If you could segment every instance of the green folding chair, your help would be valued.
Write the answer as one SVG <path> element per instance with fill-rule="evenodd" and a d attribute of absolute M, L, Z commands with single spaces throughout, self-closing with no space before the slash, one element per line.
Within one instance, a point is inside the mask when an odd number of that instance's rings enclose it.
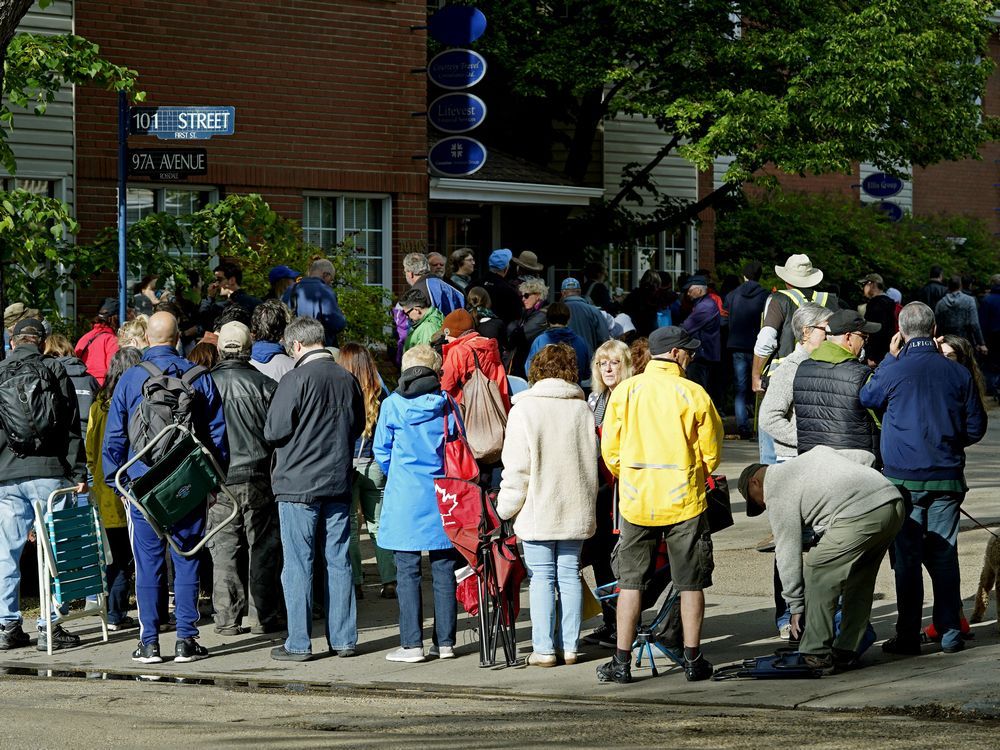
<path fill-rule="evenodd" d="M 162 430 L 115 473 L 115 484 L 121 495 L 141 513 L 158 537 L 165 540 L 176 553 L 187 558 L 196 555 L 212 537 L 235 519 L 239 512 L 238 500 L 224 484 L 225 474 L 212 454 L 189 428 L 173 423 Z M 230 501 L 234 510 L 229 516 L 208 530 L 201 540 L 190 549 L 184 550 L 176 542 L 171 532 L 172 527 L 201 507 L 205 509 L 207 526 L 207 509 L 211 495 L 221 491 Z M 174 430 L 184 433 L 163 457 L 143 476 L 130 482 L 126 471 L 149 453 L 160 442 L 167 439 Z"/>
<path fill-rule="evenodd" d="M 59 623 L 97 614 L 101 619 L 104 642 L 108 641 L 106 565 L 111 560 L 107 538 L 96 507 L 88 505 L 53 510 L 54 499 L 61 495 L 75 493 L 75 488 L 64 488 L 51 492 L 44 506 L 39 500 L 34 503 L 38 558 L 39 587 L 42 618 L 46 626 L 48 654 L 53 654 L 53 609 L 90 596 L 97 596 L 98 610 L 84 609 L 59 615 Z"/>

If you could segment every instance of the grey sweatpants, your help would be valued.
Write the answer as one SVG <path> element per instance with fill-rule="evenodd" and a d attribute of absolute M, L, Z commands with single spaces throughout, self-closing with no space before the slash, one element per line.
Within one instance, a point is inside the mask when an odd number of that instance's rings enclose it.
<path fill-rule="evenodd" d="M 280 583 L 281 551 L 277 506 L 268 483 L 263 481 L 226 485 L 239 502 L 240 511 L 235 519 L 208 542 L 214 568 L 213 587 L 213 602 L 216 628 L 239 625 L 244 614 L 248 612 L 250 620 L 265 626 L 276 625 L 280 618 L 282 596 Z M 218 502 L 208 510 L 210 529 L 232 513 L 232 506 L 225 494 L 220 494 Z"/>

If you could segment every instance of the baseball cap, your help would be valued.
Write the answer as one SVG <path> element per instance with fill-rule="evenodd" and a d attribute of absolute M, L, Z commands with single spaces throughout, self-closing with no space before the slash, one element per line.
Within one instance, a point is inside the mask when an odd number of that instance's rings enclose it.
<path fill-rule="evenodd" d="M 863 286 L 867 283 L 872 282 L 876 283 L 880 288 L 884 288 L 884 282 L 883 278 L 880 274 L 874 273 L 869 273 L 858 281 L 859 284 Z"/>
<path fill-rule="evenodd" d="M 829 333 L 832 335 L 843 335 L 851 332 L 874 333 L 881 330 L 881 324 L 867 321 L 858 313 L 854 310 L 839 310 L 832 315 L 828 320 Z"/>
<path fill-rule="evenodd" d="M 103 300 L 98 312 L 99 315 L 106 316 L 119 315 L 119 302 L 117 298 L 109 297 Z"/>
<path fill-rule="evenodd" d="M 666 326 L 657 329 L 651 333 L 648 340 L 650 354 L 654 356 L 669 353 L 673 348 L 694 351 L 701 346 L 701 341 L 693 337 L 683 328 L 676 326 Z"/>
<path fill-rule="evenodd" d="M 581 286 L 580 281 L 573 277 L 568 277 L 563 280 L 560 287 L 562 291 L 573 290 L 580 290 Z"/>
<path fill-rule="evenodd" d="M 285 265 L 280 265 L 270 269 L 268 276 L 269 283 L 273 284 L 278 281 L 284 279 L 295 279 L 302 275 L 297 271 Z"/>
<path fill-rule="evenodd" d="M 513 254 L 509 249 L 503 248 L 492 251 L 488 259 L 488 268 L 501 270 L 507 268 L 510 264 Z"/>
<path fill-rule="evenodd" d="M 762 467 L 767 465 L 760 463 L 752 463 L 745 468 L 742 472 L 739 479 L 738 486 L 739 491 L 746 501 L 746 516 L 753 517 L 760 515 L 764 512 L 764 508 L 749 498 L 749 482 L 751 477 Z"/>
<path fill-rule="evenodd" d="M 708 287 L 709 285 L 708 279 L 704 276 L 698 275 L 693 275 L 686 281 L 682 290 L 686 290 L 692 286 L 698 285 Z"/>
<path fill-rule="evenodd" d="M 223 325 L 218 334 L 217 348 L 223 353 L 249 354 L 251 350 L 251 337 L 250 332 L 245 324 L 235 321 L 231 321 Z"/>
<path fill-rule="evenodd" d="M 4 328 L 11 328 L 20 318 L 24 316 L 27 311 L 25 304 L 20 302 L 16 302 L 7 306 L 4 310 Z"/>
<path fill-rule="evenodd" d="M 15 324 L 12 332 L 12 336 L 27 335 L 32 335 L 41 337 L 45 337 L 45 329 L 43 323 L 39 320 L 35 318 L 26 318 Z"/>

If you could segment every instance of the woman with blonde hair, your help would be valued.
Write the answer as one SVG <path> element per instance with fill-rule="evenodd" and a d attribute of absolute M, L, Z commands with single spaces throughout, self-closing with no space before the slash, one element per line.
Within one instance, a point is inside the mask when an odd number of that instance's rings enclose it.
<path fill-rule="evenodd" d="M 339 349 L 338 363 L 355 377 L 360 386 L 365 406 L 366 419 L 364 431 L 356 442 L 353 461 L 355 471 L 352 494 L 350 545 L 350 556 L 355 587 L 360 599 L 362 595 L 363 574 L 360 547 L 360 523 L 359 510 L 363 514 L 371 540 L 375 546 L 375 558 L 382 586 L 380 594 L 382 598 L 396 598 L 396 572 L 393 553 L 378 546 L 377 537 L 386 478 L 374 456 L 372 448 L 374 432 L 382 402 L 388 395 L 370 351 L 359 343 L 349 342 Z"/>
<path fill-rule="evenodd" d="M 614 478 L 606 468 L 602 459 L 598 455 L 599 481 L 596 505 L 596 533 L 584 543 L 580 567 L 592 566 L 596 583 L 599 586 L 615 581 L 615 576 L 611 567 L 611 554 L 617 540 L 614 530 Z M 597 348 L 592 361 L 591 392 L 587 403 L 593 412 L 599 437 L 607 405 L 614 387 L 634 375 L 631 348 L 623 342 L 612 338 Z M 616 618 L 614 608 L 602 605 L 603 624 L 583 640 L 587 643 L 607 646 L 615 644 Z"/>
<path fill-rule="evenodd" d="M 148 321 L 148 316 L 140 314 L 134 318 L 123 323 L 119 328 L 117 332 L 118 345 L 121 350 L 128 347 L 133 347 L 141 351 L 147 348 L 146 332 Z"/>
<path fill-rule="evenodd" d="M 521 319 L 508 326 L 508 341 L 509 359 L 507 363 L 507 373 L 519 377 L 525 377 L 526 361 L 534 340 L 546 329 L 547 319 L 544 308 L 547 303 L 549 289 L 542 279 L 530 276 L 520 283 L 519 290 L 523 309 Z"/>

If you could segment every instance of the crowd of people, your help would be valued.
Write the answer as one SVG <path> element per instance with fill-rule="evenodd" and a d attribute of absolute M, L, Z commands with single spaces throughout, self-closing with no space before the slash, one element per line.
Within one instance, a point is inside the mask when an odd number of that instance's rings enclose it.
<path fill-rule="evenodd" d="M 159 663 L 161 632 L 176 630 L 174 660 L 192 661 L 209 655 L 198 639 L 199 589 L 209 589 L 217 634 L 288 633 L 270 657 L 291 662 L 313 659 L 312 623 L 322 618 L 329 651 L 346 658 L 358 652 L 357 602 L 364 596 L 360 532 L 363 523 L 373 543 L 381 597 L 398 601 L 399 646 L 385 655 L 393 662 L 455 657 L 459 558 L 442 523 L 434 480 L 444 475 L 446 443 L 463 439 L 473 450 L 483 486 L 498 487 L 496 513 L 514 525 L 529 576 L 532 651 L 527 664 L 543 667 L 576 663 L 581 642 L 614 650 L 597 671 L 600 682 L 631 682 L 630 655 L 658 547 L 663 540 L 683 628 L 677 656 L 689 681 L 711 678 L 714 668 L 701 651 L 701 628 L 714 566 L 705 490 L 720 462 L 732 385 L 733 438 L 758 439 L 761 459 L 743 470 L 739 483 L 750 517 L 767 511 L 774 534 L 775 625 L 781 638 L 795 639 L 806 664 L 825 673 L 854 667 L 864 647 L 878 566 L 892 548 L 899 606 L 896 634 L 882 648 L 897 655 L 921 652 L 922 565 L 934 583 L 934 627 L 949 654 L 964 646 L 957 552 L 958 511 L 965 493 L 964 450 L 986 434 L 986 395 L 996 393 L 977 366 L 1000 346 L 1000 275 L 981 304 L 938 270 L 909 305 L 874 272 L 858 282 L 865 304 L 854 310 L 820 287 L 824 275 L 802 254 L 773 269 L 786 288 L 767 290 L 755 261 L 720 295 L 705 268 L 677 280 L 649 269 L 629 295 L 611 287 L 600 263 L 560 280 L 556 296 L 535 253 L 495 249 L 480 274 L 473 251 L 461 248 L 450 255 L 410 253 L 402 260 L 406 289 L 391 312 L 398 345 L 384 357 L 360 342 L 339 342 L 348 321 L 336 298 L 334 265 L 318 258 L 304 275 L 283 265 L 270 271 L 271 292 L 263 302 L 244 291 L 240 267 L 223 262 L 202 294 L 170 298 L 151 276 L 138 283 L 132 308 L 108 298 L 77 344 L 49 331 L 38 312 L 16 302 L 3 313 L 10 350 L 0 366 L 0 408 L 0 427 L 0 651 L 27 645 L 18 598 L 18 562 L 34 518 L 32 504 L 67 483 L 99 509 L 114 560 L 107 568 L 109 629 L 139 629 L 134 661 Z M 148 445 L 150 421 L 163 390 L 184 394 L 173 407 L 225 469 L 226 492 L 173 525 L 172 537 L 188 550 L 214 528 L 206 556 L 177 554 L 115 489 L 115 475 Z M 581 639 L 582 568 L 590 566 L 598 586 L 617 581 L 617 601 L 594 632 Z M 426 553 L 432 582 L 434 622 L 430 649 L 424 649 L 421 568 Z M 75 647 L 80 638 L 56 623 L 51 648 Z M 136 482 L 156 463 L 154 454 L 127 467 L 126 481 Z M 44 623 L 38 622 L 38 649 L 49 647 Z M 133 571 L 137 619 L 128 615 Z"/>

